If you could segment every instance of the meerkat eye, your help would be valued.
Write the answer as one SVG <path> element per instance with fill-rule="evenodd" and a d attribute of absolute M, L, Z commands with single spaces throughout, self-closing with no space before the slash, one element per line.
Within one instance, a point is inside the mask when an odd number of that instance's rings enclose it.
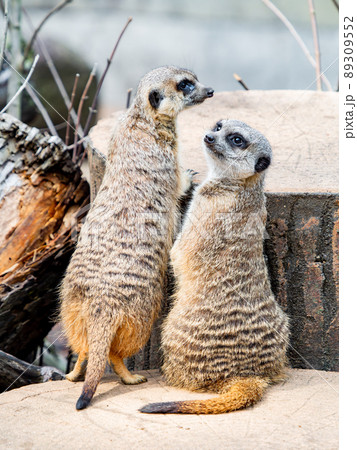
<path fill-rule="evenodd" d="M 214 131 L 216 132 L 221 130 L 222 128 L 222 124 L 219 122 L 218 122 L 213 130 Z"/>
<path fill-rule="evenodd" d="M 233 135 L 228 136 L 229 141 L 233 144 L 233 146 L 243 149 L 247 147 L 247 143 L 245 139 L 241 136 L 237 134 L 233 134 Z"/>
<path fill-rule="evenodd" d="M 194 85 L 192 82 L 187 79 L 184 79 L 177 84 L 177 89 L 185 94 L 187 94 L 193 91 L 195 86 Z"/>

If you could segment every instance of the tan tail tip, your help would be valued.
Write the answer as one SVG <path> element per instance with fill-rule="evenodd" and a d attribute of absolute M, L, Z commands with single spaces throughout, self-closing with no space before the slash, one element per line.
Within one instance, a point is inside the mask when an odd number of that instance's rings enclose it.
<path fill-rule="evenodd" d="M 148 404 L 138 410 L 143 413 L 156 414 L 165 414 L 176 413 L 180 413 L 179 407 L 180 403 L 181 402 L 165 402 L 161 403 L 154 403 Z"/>

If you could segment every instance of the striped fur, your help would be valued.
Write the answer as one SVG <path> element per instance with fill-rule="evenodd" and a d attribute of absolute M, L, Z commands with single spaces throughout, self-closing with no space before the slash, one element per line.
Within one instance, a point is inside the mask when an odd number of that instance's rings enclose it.
<path fill-rule="evenodd" d="M 266 218 L 265 198 L 263 190 L 264 171 L 256 172 L 254 168 L 258 159 L 272 156 L 268 141 L 259 133 L 240 121 L 221 121 L 222 129 L 211 133 L 219 150 L 219 160 L 207 149 L 211 171 L 207 180 L 196 190 L 180 235 L 171 252 L 172 265 L 177 282 L 177 288 L 173 301 L 173 306 L 163 326 L 162 344 L 164 355 L 163 372 L 169 385 L 196 391 L 211 391 L 221 394 L 217 398 L 205 401 L 181 402 L 172 405 L 160 404 L 149 405 L 143 408 L 142 412 L 187 413 L 205 414 L 226 412 L 248 406 L 259 400 L 268 384 L 283 379 L 287 363 L 286 354 L 289 334 L 287 318 L 275 300 L 271 290 L 263 252 L 263 236 Z M 243 136 L 249 145 L 243 150 L 233 148 L 227 143 L 235 132 Z"/>
<path fill-rule="evenodd" d="M 110 144 L 106 170 L 100 190 L 91 207 L 81 231 L 78 243 L 64 278 L 61 291 L 61 318 L 70 346 L 79 356 L 75 368 L 66 378 L 75 382 L 83 376 L 87 358 L 88 363 L 83 392 L 77 403 L 77 409 L 83 409 L 88 405 L 104 372 L 108 358 L 115 371 L 125 384 L 134 384 L 146 381 L 141 375 L 132 375 L 125 367 L 123 359 L 136 353 L 148 340 L 153 323 L 159 312 L 163 296 L 165 275 L 169 253 L 178 220 L 177 208 L 179 199 L 189 185 L 190 180 L 187 175 L 181 173 L 178 160 L 176 125 L 177 114 L 186 107 L 201 102 L 214 92 L 200 84 L 193 72 L 173 67 L 162 67 L 151 72 L 142 79 L 132 107 L 120 118 Z M 187 96 L 177 90 L 177 83 L 183 79 L 191 79 L 196 88 Z M 152 106 L 149 99 L 153 89 L 161 101 Z"/>

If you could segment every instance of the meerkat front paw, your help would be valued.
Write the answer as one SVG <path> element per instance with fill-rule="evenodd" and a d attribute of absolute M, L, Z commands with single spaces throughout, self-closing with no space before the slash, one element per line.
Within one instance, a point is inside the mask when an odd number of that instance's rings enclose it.
<path fill-rule="evenodd" d="M 194 178 L 194 176 L 198 174 L 199 173 L 191 169 L 186 169 L 188 170 L 182 171 L 181 180 L 181 195 L 184 195 L 188 193 L 193 187 L 195 183 Z"/>
<path fill-rule="evenodd" d="M 131 385 L 140 384 L 146 382 L 147 382 L 147 378 L 145 376 L 138 374 L 130 374 L 130 376 L 122 377 L 121 378 L 122 382 L 127 385 Z"/>

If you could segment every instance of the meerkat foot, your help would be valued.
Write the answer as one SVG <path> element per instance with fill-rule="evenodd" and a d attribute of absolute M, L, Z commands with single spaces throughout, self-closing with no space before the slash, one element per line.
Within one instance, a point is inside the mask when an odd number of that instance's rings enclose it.
<path fill-rule="evenodd" d="M 73 370 L 65 376 L 68 381 L 74 382 L 83 381 L 86 369 L 86 359 L 85 354 L 79 354 L 75 365 Z"/>
<path fill-rule="evenodd" d="M 131 374 L 131 372 L 129 377 L 121 377 L 121 380 L 124 384 L 129 385 L 141 384 L 142 383 L 147 382 L 147 378 L 145 376 L 138 374 Z"/>
<path fill-rule="evenodd" d="M 109 357 L 114 371 L 120 378 L 123 383 L 129 385 L 141 384 L 147 381 L 146 377 L 142 375 L 138 374 L 132 374 L 126 367 L 124 363 L 123 359 L 112 353 L 111 352 Z"/>
<path fill-rule="evenodd" d="M 74 382 L 83 381 L 84 379 L 84 375 L 82 374 L 75 373 L 75 371 L 74 370 L 67 374 L 66 374 L 65 378 L 69 381 Z"/>

